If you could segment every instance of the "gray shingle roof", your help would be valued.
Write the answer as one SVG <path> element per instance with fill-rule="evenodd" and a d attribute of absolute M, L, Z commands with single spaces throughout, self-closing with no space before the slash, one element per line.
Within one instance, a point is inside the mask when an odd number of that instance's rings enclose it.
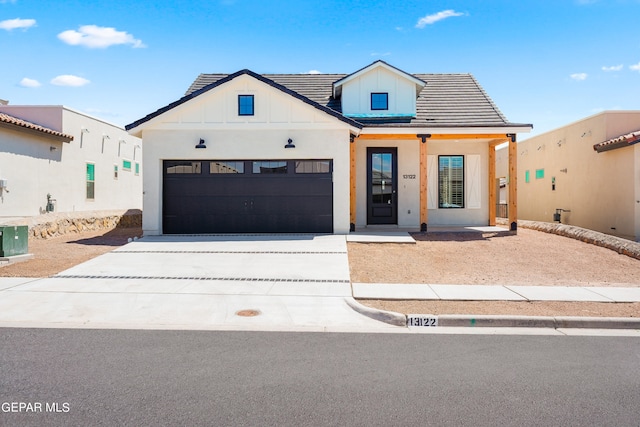
<path fill-rule="evenodd" d="M 399 127 L 519 127 L 532 125 L 510 123 L 471 74 L 412 74 L 417 78 L 428 83 L 417 98 L 417 114 L 415 118 L 395 119 L 355 119 L 366 126 Z M 340 100 L 332 98 L 332 84 L 349 75 L 345 74 L 263 74 L 262 76 L 279 84 L 316 103 L 341 113 Z M 200 74 L 187 91 L 187 96 L 228 76 L 227 74 Z"/>

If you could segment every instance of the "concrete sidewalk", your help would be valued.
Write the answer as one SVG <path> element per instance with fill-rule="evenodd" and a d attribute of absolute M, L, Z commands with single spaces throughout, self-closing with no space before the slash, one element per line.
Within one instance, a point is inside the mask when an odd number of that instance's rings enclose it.
<path fill-rule="evenodd" d="M 556 286 L 502 286 L 480 285 L 449 285 L 427 284 L 386 284 L 352 283 L 354 298 L 361 299 L 414 300 L 488 301 L 547 301 L 580 302 L 640 302 L 640 287 L 635 288 L 623 287 L 578 287 Z"/>

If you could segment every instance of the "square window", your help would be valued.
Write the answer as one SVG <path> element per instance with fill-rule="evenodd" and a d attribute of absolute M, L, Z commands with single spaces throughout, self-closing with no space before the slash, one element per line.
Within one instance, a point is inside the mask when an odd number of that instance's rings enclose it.
<path fill-rule="evenodd" d="M 388 93 L 371 93 L 371 110 L 388 110 Z"/>
<path fill-rule="evenodd" d="M 543 179 L 544 177 L 544 169 L 537 169 L 535 173 L 535 178 L 538 179 Z"/>
<path fill-rule="evenodd" d="M 124 171 L 131 171 L 131 167 L 132 165 L 131 161 L 125 160 L 123 160 L 123 165 L 122 167 Z"/>
<path fill-rule="evenodd" d="M 241 116 L 254 116 L 254 95 L 238 95 L 238 114 Z"/>

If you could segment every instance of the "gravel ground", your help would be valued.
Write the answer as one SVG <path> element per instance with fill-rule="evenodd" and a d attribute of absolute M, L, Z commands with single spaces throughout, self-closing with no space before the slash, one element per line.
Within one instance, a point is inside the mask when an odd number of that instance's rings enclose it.
<path fill-rule="evenodd" d="M 640 261 L 607 249 L 565 237 L 528 229 L 519 229 L 517 235 L 503 235 L 472 233 L 441 233 L 415 234 L 416 244 L 382 244 L 348 243 L 349 258 L 352 282 L 364 283 L 450 284 L 506 285 L 636 287 L 640 286 Z M 372 307 L 409 314 L 479 314 L 614 317 L 640 317 L 640 303 L 517 302 L 399 301 L 361 300 L 364 304 Z"/>
<path fill-rule="evenodd" d="M 30 260 L 0 267 L 0 277 L 47 277 L 53 275 L 112 250 L 127 243 L 128 239 L 142 235 L 141 228 L 115 228 L 111 229 L 69 234 L 48 239 L 29 239 L 28 246 L 29 252 L 35 256 Z"/>
<path fill-rule="evenodd" d="M 517 235 L 496 236 L 464 233 L 432 233 L 413 236 L 419 241 L 414 245 L 348 243 L 348 250 L 352 281 L 366 283 L 494 284 L 585 286 L 615 286 L 640 287 L 640 261 L 612 251 L 568 238 L 527 229 L 520 229 Z M 518 315 L 640 317 L 640 303 L 499 302 L 419 301 L 390 301 L 362 300 L 365 305 L 408 314 L 509 314 Z M 117 228 L 62 236 L 45 240 L 29 240 L 29 250 L 34 256 L 32 260 L 0 267 L 0 277 L 48 277 L 123 245 L 129 239 L 142 234 L 141 228 Z"/>

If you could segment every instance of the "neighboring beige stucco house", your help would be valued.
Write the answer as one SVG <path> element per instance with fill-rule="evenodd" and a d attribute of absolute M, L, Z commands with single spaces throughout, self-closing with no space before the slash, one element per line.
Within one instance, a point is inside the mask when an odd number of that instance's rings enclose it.
<path fill-rule="evenodd" d="M 0 200 L 0 218 L 36 216 L 47 212 L 48 193 L 53 200 L 52 205 L 55 212 L 71 212 L 142 209 L 142 151 L 140 139 L 130 135 L 122 128 L 63 106 L 38 106 L 0 105 Z"/>
<path fill-rule="evenodd" d="M 640 130 L 640 111 L 605 111 L 518 143 L 518 177 L 517 186 L 519 219 L 552 222 L 558 208 L 561 222 L 633 240 L 640 240 L 640 145 L 635 145 L 640 139 L 629 134 Z M 505 149 L 497 151 L 498 176 L 506 176 L 507 153 Z"/>
<path fill-rule="evenodd" d="M 495 191 L 488 181 L 494 176 L 495 145 L 510 140 L 513 171 L 515 164 L 516 133 L 530 131 L 532 125 L 509 123 L 470 74 L 409 74 L 379 60 L 351 74 L 278 74 L 260 75 L 245 69 L 232 74 L 201 74 L 182 98 L 125 127 L 129 132 L 145 141 L 143 230 L 145 234 L 161 234 L 245 232 L 325 232 L 342 233 L 370 227 L 418 229 L 441 225 L 486 225 L 495 223 Z M 515 215 L 511 227 L 516 229 Z"/>

